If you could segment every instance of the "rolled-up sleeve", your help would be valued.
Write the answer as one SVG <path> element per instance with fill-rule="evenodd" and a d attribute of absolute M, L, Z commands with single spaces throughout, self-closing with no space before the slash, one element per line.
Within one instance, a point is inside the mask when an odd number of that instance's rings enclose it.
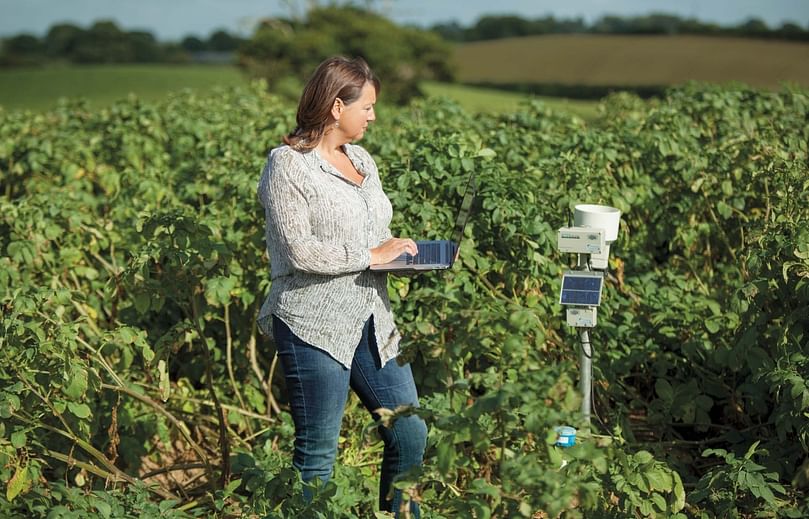
<path fill-rule="evenodd" d="M 300 271 L 314 274 L 335 275 L 357 272 L 367 269 L 370 264 L 370 251 L 365 248 L 352 247 L 345 244 L 328 243 L 320 240 L 313 234 L 310 222 L 309 206 L 305 191 L 306 167 L 297 160 L 293 153 L 277 153 L 270 157 L 263 181 L 259 188 L 259 196 L 265 208 L 268 233 L 272 238 L 271 243 L 281 248 L 277 252 L 286 257 L 293 268 Z"/>

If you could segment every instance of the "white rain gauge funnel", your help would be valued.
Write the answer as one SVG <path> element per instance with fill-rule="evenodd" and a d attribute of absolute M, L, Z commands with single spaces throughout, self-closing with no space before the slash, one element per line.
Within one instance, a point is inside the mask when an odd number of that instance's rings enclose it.
<path fill-rule="evenodd" d="M 610 244 L 617 239 L 621 213 L 617 208 L 602 205 L 584 204 L 575 205 L 574 212 L 574 225 L 578 227 L 603 230 L 605 246 L 599 253 L 594 253 L 590 255 L 591 266 L 595 269 L 606 269 L 609 256 Z"/>

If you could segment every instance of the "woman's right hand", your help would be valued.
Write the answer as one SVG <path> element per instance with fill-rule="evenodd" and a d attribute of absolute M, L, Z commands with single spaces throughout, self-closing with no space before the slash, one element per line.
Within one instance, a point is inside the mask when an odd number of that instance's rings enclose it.
<path fill-rule="evenodd" d="M 390 238 L 377 247 L 370 249 L 371 260 L 369 264 L 373 265 L 389 263 L 397 258 L 403 253 L 408 253 L 414 256 L 418 253 L 418 248 L 413 240 L 405 238 Z"/>

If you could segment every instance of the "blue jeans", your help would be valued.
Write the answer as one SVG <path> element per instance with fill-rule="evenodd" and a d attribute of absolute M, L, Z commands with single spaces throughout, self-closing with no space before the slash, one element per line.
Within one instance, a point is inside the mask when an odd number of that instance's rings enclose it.
<path fill-rule="evenodd" d="M 395 359 L 381 366 L 374 334 L 372 316 L 365 324 L 350 371 L 325 352 L 304 342 L 293 333 L 283 321 L 273 315 L 273 335 L 285 377 L 292 415 L 296 431 L 293 465 L 300 473 L 303 481 L 310 482 L 316 478 L 325 483 L 331 476 L 337 452 L 338 439 L 349 387 L 353 389 L 375 419 L 379 418 L 373 411 L 380 408 L 392 409 L 407 404 L 418 406 L 418 398 L 411 370 L 409 365 L 400 366 Z M 410 468 L 421 464 L 428 430 L 420 417 L 412 415 L 397 419 L 391 428 L 378 426 L 385 445 L 381 468 L 379 502 L 380 510 L 398 513 L 401 502 L 401 489 L 391 492 L 393 479 Z M 411 500 L 410 510 L 415 518 L 419 517 L 418 505 Z"/>

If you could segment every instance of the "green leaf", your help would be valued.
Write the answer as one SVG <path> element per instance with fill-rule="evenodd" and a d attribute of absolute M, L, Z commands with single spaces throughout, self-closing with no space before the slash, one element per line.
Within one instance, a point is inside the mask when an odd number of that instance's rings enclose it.
<path fill-rule="evenodd" d="M 0 400 L 0 418 L 6 419 L 10 418 L 13 412 L 19 409 L 19 400 L 15 395 L 11 395 L 7 393 L 0 393 L 0 395 L 4 396 L 6 401 Z M 13 400 L 12 402 L 12 397 L 17 399 L 17 405 L 15 406 Z"/>
<path fill-rule="evenodd" d="M 713 317 L 706 320 L 705 323 L 706 329 L 711 333 L 717 333 L 720 329 L 721 322 L 720 318 Z"/>
<path fill-rule="evenodd" d="M 522 337 L 513 335 L 505 339 L 503 346 L 503 354 L 513 354 L 522 351 L 524 348 Z"/>
<path fill-rule="evenodd" d="M 644 500 L 640 502 L 638 507 L 641 513 L 646 517 L 653 516 L 654 512 L 653 506 L 651 501 Z"/>
<path fill-rule="evenodd" d="M 59 399 L 59 400 L 54 400 L 53 405 L 55 412 L 59 414 L 63 414 L 65 411 L 67 402 L 63 400 Z"/>
<path fill-rule="evenodd" d="M 6 500 L 10 502 L 22 492 L 27 486 L 29 482 L 28 477 L 28 468 L 26 464 L 25 466 L 18 466 L 14 474 L 7 484 Z"/>
<path fill-rule="evenodd" d="M 155 353 L 146 339 L 144 332 L 139 330 L 136 333 L 135 339 L 133 343 L 134 346 L 139 349 L 143 358 L 145 365 L 148 366 L 152 363 L 151 362 L 155 357 Z"/>
<path fill-rule="evenodd" d="M 723 201 L 717 202 L 717 210 L 721 216 L 725 219 L 731 218 L 733 212 L 732 208 L 728 204 Z"/>
<path fill-rule="evenodd" d="M 764 485 L 754 485 L 749 487 L 751 492 L 755 497 L 763 499 L 770 504 L 775 504 L 776 500 L 775 496 L 772 491 L 768 486 Z"/>
<path fill-rule="evenodd" d="M 672 472 L 672 476 L 674 481 L 673 488 L 675 498 L 675 502 L 672 506 L 672 510 L 676 512 L 682 510 L 685 506 L 685 501 L 686 497 L 684 487 L 681 478 L 677 472 Z"/>
<path fill-rule="evenodd" d="M 666 511 L 667 507 L 667 503 L 664 497 L 658 493 L 654 492 L 651 494 L 651 498 L 655 506 L 661 511 Z"/>
<path fill-rule="evenodd" d="M 164 514 L 166 513 L 174 507 L 179 502 L 176 500 L 164 500 L 159 503 L 158 508 L 160 512 Z"/>
<path fill-rule="evenodd" d="M 474 170 L 474 161 L 471 159 L 467 157 L 461 159 L 461 164 L 464 171 L 465 172 L 470 172 Z"/>
<path fill-rule="evenodd" d="M 231 495 L 240 485 L 242 481 L 242 479 L 237 479 L 232 481 L 228 484 L 224 490 L 224 494 L 227 496 Z"/>
<path fill-rule="evenodd" d="M 490 159 L 496 156 L 497 154 L 493 149 L 489 148 L 482 148 L 477 152 L 477 156 L 486 159 Z"/>
<path fill-rule="evenodd" d="M 760 442 L 760 440 L 758 440 L 752 444 L 748 449 L 745 455 L 744 456 L 745 459 L 751 459 L 755 452 Z"/>
<path fill-rule="evenodd" d="M 135 308 L 140 314 L 144 314 L 149 310 L 151 303 L 151 298 L 149 294 L 144 292 L 138 292 L 133 295 L 133 301 Z"/>
<path fill-rule="evenodd" d="M 660 467 L 655 467 L 645 473 L 646 478 L 649 481 L 650 489 L 659 491 L 670 492 L 672 489 L 673 482 L 670 473 Z"/>
<path fill-rule="evenodd" d="M 26 433 L 22 429 L 11 434 L 10 440 L 12 445 L 15 449 L 19 449 L 23 447 L 26 443 Z"/>
<path fill-rule="evenodd" d="M 655 383 L 655 391 L 660 398 L 668 402 L 672 402 L 674 397 L 674 392 L 672 387 L 670 383 L 665 378 L 659 378 Z"/>
<path fill-rule="evenodd" d="M 628 474 L 626 479 L 630 484 L 644 492 L 649 492 L 648 484 L 646 480 L 641 473 L 637 472 L 633 472 Z"/>
<path fill-rule="evenodd" d="M 102 499 L 93 497 L 91 500 L 92 506 L 94 506 L 100 515 L 101 515 L 105 518 L 109 518 L 112 513 L 112 507 Z"/>
<path fill-rule="evenodd" d="M 728 453 L 725 449 L 705 449 L 702 453 L 702 457 L 717 456 L 725 459 L 726 463 L 730 463 L 736 457 L 732 453 Z"/>
<path fill-rule="evenodd" d="M 653 455 L 647 451 L 642 450 L 637 452 L 634 456 L 634 458 L 637 463 L 645 465 L 653 461 L 654 459 Z"/>
<path fill-rule="evenodd" d="M 230 302 L 232 292 L 235 288 L 236 280 L 230 277 L 216 277 L 211 279 L 206 283 L 205 296 L 207 302 L 212 305 L 219 306 L 223 306 Z"/>
<path fill-rule="evenodd" d="M 91 409 L 86 404 L 82 403 L 68 402 L 67 405 L 68 410 L 76 417 L 82 419 L 88 418 L 91 414 Z"/>
<path fill-rule="evenodd" d="M 518 330 L 523 330 L 531 327 L 531 326 L 535 321 L 535 314 L 530 310 L 522 309 L 511 313 L 509 316 L 509 323 Z"/>
<path fill-rule="evenodd" d="M 49 240 L 53 240 L 61 235 L 64 231 L 59 227 L 52 224 L 47 224 L 44 230 L 45 237 Z"/>
<path fill-rule="evenodd" d="M 129 327 L 125 326 L 118 329 L 118 335 L 121 340 L 124 344 L 131 344 L 135 342 L 137 338 L 137 331 Z"/>
<path fill-rule="evenodd" d="M 74 399 L 80 399 L 85 393 L 88 386 L 87 371 L 79 365 L 71 363 L 67 379 L 67 383 L 63 389 L 63 393 L 68 397 Z"/>
<path fill-rule="evenodd" d="M 447 441 L 438 444 L 437 451 L 437 467 L 441 474 L 448 475 L 455 459 L 455 445 Z"/>
<path fill-rule="evenodd" d="M 417 331 L 421 334 L 425 335 L 429 335 L 433 334 L 435 330 L 432 325 L 428 322 L 424 321 L 417 321 L 415 324 Z"/>

